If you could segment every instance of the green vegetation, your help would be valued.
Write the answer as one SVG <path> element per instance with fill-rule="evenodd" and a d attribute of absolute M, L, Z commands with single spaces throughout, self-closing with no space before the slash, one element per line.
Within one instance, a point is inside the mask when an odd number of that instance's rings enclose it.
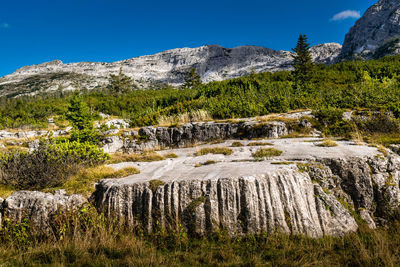
<path fill-rule="evenodd" d="M 130 162 L 146 162 L 161 161 L 166 159 L 167 157 L 159 154 L 153 151 L 144 151 L 143 153 L 139 154 L 131 153 L 133 154 L 121 153 L 115 153 L 111 155 L 111 159 L 107 162 L 111 163 Z M 170 158 L 174 158 L 174 154 L 170 154 L 166 156 L 169 156 Z"/>
<path fill-rule="evenodd" d="M 186 75 L 185 79 L 185 83 L 183 84 L 183 88 L 191 88 L 198 87 L 200 84 L 201 86 L 201 81 L 200 77 L 197 73 L 195 69 L 196 68 L 192 68 L 188 74 Z"/>
<path fill-rule="evenodd" d="M 217 162 L 213 160 L 207 160 L 206 162 L 202 163 L 196 163 L 195 165 L 196 169 L 198 167 L 209 165 L 216 164 Z"/>
<path fill-rule="evenodd" d="M 314 66 L 311 56 L 309 43 L 307 43 L 307 39 L 306 35 L 300 34 L 296 47 L 293 50 L 294 53 L 293 58 L 293 65 L 294 69 L 293 74 L 298 85 L 302 87 L 310 80 L 312 71 Z"/>
<path fill-rule="evenodd" d="M 149 186 L 153 193 L 155 193 L 157 191 L 158 187 L 162 186 L 166 183 L 160 180 L 154 179 L 156 180 L 153 180 L 149 181 Z"/>
<path fill-rule="evenodd" d="M 240 141 L 236 141 L 234 142 L 233 142 L 231 146 L 234 147 L 240 147 L 244 146 L 243 143 L 239 142 Z"/>
<path fill-rule="evenodd" d="M 97 89 L 83 93 L 81 98 L 93 113 L 93 118 L 98 119 L 99 112 L 132 120 L 132 126 L 155 125 L 159 123 L 160 119 L 199 110 L 203 110 L 215 119 L 223 119 L 258 116 L 290 110 L 303 109 L 323 110 L 343 112 L 344 109 L 366 109 L 376 111 L 392 111 L 398 118 L 400 113 L 400 66 L 399 62 L 400 56 L 389 56 L 379 60 L 361 61 L 351 61 L 329 66 L 321 65 L 314 66 L 309 79 L 300 89 L 292 72 L 288 71 L 273 73 L 262 73 L 224 81 L 198 85 L 192 88 L 178 89 L 167 87 L 157 89 L 139 90 L 132 90 L 117 93 L 107 88 Z M 47 118 L 54 117 L 57 125 L 64 126 L 69 104 L 74 97 L 73 93 L 64 92 L 51 95 L 41 95 L 32 97 L 6 98 L 0 98 L 0 128 L 14 128 L 24 126 L 35 128 L 47 127 Z"/>
<path fill-rule="evenodd" d="M 68 111 L 66 115 L 66 119 L 71 122 L 73 128 L 71 134 L 70 140 L 73 141 L 84 142 L 97 143 L 97 139 L 98 135 L 97 131 L 95 131 L 93 124 L 93 118 L 90 110 L 87 104 L 83 101 L 81 96 L 77 93 L 75 93 L 72 98 L 68 107 Z"/>
<path fill-rule="evenodd" d="M 307 238 L 301 235 L 287 235 L 281 233 L 239 236 L 233 238 L 222 232 L 201 238 L 197 237 L 189 237 L 187 233 L 180 228 L 167 231 L 157 231 L 150 235 L 144 234 L 140 229 L 134 230 L 130 227 L 125 227 L 121 224 L 107 220 L 93 208 L 88 206 L 75 213 L 61 213 L 54 219 L 56 223 L 52 232 L 45 235 L 36 234 L 31 228 L 29 222 L 23 220 L 21 224 L 15 224 L 7 219 L 3 220 L 3 227 L 0 231 L 0 256 L 2 266 L 41 266 L 45 265 L 58 266 L 218 266 L 266 266 L 396 266 L 400 261 L 400 229 L 399 216 L 394 216 L 388 229 L 371 230 L 363 224 L 357 232 L 340 237 Z M 191 205 L 193 209 L 205 202 L 205 197 L 194 199 Z"/>
<path fill-rule="evenodd" d="M 253 157 L 259 159 L 271 157 L 278 156 L 282 155 L 283 151 L 273 148 L 263 148 L 258 150 L 252 154 Z"/>
<path fill-rule="evenodd" d="M 231 155 L 233 152 L 233 150 L 229 148 L 221 147 L 217 147 L 211 148 L 212 147 L 208 148 L 203 148 L 201 149 L 197 152 L 196 153 L 197 156 L 200 156 L 208 154 L 216 154 Z"/>
<path fill-rule="evenodd" d="M 82 168 L 99 165 L 109 159 L 109 156 L 96 146 L 89 143 L 84 143 L 65 141 L 61 143 L 54 143 L 50 142 L 42 142 L 38 148 L 31 153 L 23 151 L 8 151 L 0 154 L 0 184 L 9 188 L 18 189 L 40 189 L 59 186 L 66 182 L 69 178 L 75 174 Z"/>
<path fill-rule="evenodd" d="M 335 147 L 339 145 L 334 141 L 330 139 L 325 139 L 324 141 L 318 144 L 317 145 L 317 146 L 322 147 Z"/>
<path fill-rule="evenodd" d="M 179 158 L 177 157 L 179 156 L 174 153 L 170 153 L 163 156 L 166 158 Z"/>
<path fill-rule="evenodd" d="M 116 171 L 113 168 L 102 165 L 85 169 L 80 169 L 77 174 L 68 179 L 63 185 L 58 188 L 67 190 L 67 194 L 79 194 L 89 197 L 93 193 L 95 189 L 94 184 L 98 182 L 103 179 L 116 178 L 126 177 L 127 176 L 140 173 L 138 169 L 131 167 L 124 168 Z M 54 187 L 44 191 L 54 191 Z"/>
<path fill-rule="evenodd" d="M 270 146 L 274 144 L 267 142 L 266 142 L 252 142 L 247 145 L 249 146 Z"/>

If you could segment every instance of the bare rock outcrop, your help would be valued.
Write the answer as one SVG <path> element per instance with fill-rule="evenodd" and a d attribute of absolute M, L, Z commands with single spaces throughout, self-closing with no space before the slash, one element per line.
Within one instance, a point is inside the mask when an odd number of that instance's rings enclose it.
<path fill-rule="evenodd" d="M 334 235 L 339 236 L 357 229 L 357 225 L 354 219 L 346 209 L 331 195 L 327 195 L 318 184 L 313 184 L 308 175 L 287 170 L 268 173 L 264 175 L 236 178 L 225 178 L 205 180 L 194 180 L 169 182 L 157 187 L 153 192 L 150 183 L 114 184 L 112 180 L 103 181 L 98 184 L 95 196 L 96 204 L 100 210 L 104 210 L 108 216 L 117 215 L 121 219 L 133 224 L 141 224 L 148 232 L 159 227 L 165 228 L 170 227 L 176 229 L 180 222 L 188 232 L 203 235 L 208 232 L 225 231 L 233 235 L 247 233 L 255 234 L 265 232 L 272 233 L 278 231 L 295 234 L 304 234 L 314 237 L 319 237 L 323 235 Z"/>
<path fill-rule="evenodd" d="M 103 143 L 103 147 L 104 151 L 109 153 L 120 152 L 136 152 L 148 149 L 181 147 L 190 146 L 194 144 L 209 142 L 215 140 L 222 140 L 232 138 L 245 138 L 249 139 L 256 138 L 278 138 L 287 135 L 289 132 L 288 126 L 283 122 L 271 122 L 261 123 L 254 121 L 249 121 L 242 123 L 218 123 L 214 122 L 204 123 L 189 123 L 176 127 L 154 127 L 152 126 L 140 128 L 138 132 L 132 131 L 130 136 L 125 135 L 121 136 L 112 136 L 104 138 Z M 303 126 L 308 128 L 308 125 Z"/>
<path fill-rule="evenodd" d="M 391 152 L 384 158 L 376 148 L 365 146 L 356 146 L 350 142 L 340 142 L 337 148 L 320 148 L 316 139 L 296 140 L 275 139 L 270 141 L 274 148 L 284 151 L 281 156 L 259 161 L 248 159 L 252 152 L 258 149 L 251 146 L 237 147 L 231 156 L 213 155 L 198 157 L 186 156 L 190 149 L 174 149 L 180 157 L 163 162 L 143 163 L 132 165 L 142 170 L 141 174 L 121 179 L 111 179 L 100 181 L 93 196 L 97 208 L 108 216 L 115 217 L 132 225 L 139 226 L 150 232 L 160 228 L 175 229 L 180 225 L 189 232 L 201 235 L 217 231 L 226 231 L 231 234 L 259 233 L 280 231 L 285 233 L 304 234 L 314 237 L 325 235 L 339 236 L 356 230 L 358 226 L 354 216 L 355 212 L 372 228 L 384 224 L 391 211 L 400 207 L 400 158 Z M 195 162 L 211 162 L 211 165 L 195 166 Z"/>
<path fill-rule="evenodd" d="M 4 217 L 8 218 L 13 221 L 19 222 L 24 218 L 28 219 L 36 230 L 45 231 L 51 229 L 51 223 L 54 216 L 59 212 L 66 211 L 78 208 L 88 202 L 83 196 L 75 195 L 68 196 L 63 190 L 60 190 L 54 194 L 34 191 L 18 191 L 3 201 L 1 207 L 0 214 Z"/>
<path fill-rule="evenodd" d="M 397 0 L 380 0 L 380 1 L 368 9 L 364 15 L 359 19 L 346 36 L 340 56 L 341 59 L 359 57 L 367 58 L 384 56 L 388 54 L 396 54 L 400 53 L 400 39 L 398 38 L 400 35 L 400 2 Z"/>

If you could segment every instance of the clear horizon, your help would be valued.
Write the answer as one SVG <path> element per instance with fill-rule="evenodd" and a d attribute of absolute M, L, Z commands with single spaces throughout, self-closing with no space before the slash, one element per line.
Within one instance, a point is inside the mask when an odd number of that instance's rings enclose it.
<path fill-rule="evenodd" d="M 82 1 L 72 0 L 67 3 L 57 3 L 50 1 L 12 1 L 6 0 L 0 11 L 0 77 L 9 74 L 21 67 L 60 59 L 65 63 L 86 61 L 95 62 L 111 62 L 144 55 L 149 55 L 176 48 L 189 47 L 196 47 L 215 44 L 230 48 L 245 45 L 253 45 L 266 47 L 277 50 L 289 50 L 294 47 L 299 33 L 307 34 L 311 45 L 334 42 L 342 44 L 346 33 L 355 22 L 376 0 L 359 1 L 353 0 L 341 0 L 329 2 L 310 0 L 301 2 L 292 0 L 278 2 L 257 0 L 241 1 L 198 1 L 194 2 L 174 1 L 167 2 L 155 1 L 141 2 L 125 0 L 106 1 L 102 0 L 95 1 L 91 0 Z"/>

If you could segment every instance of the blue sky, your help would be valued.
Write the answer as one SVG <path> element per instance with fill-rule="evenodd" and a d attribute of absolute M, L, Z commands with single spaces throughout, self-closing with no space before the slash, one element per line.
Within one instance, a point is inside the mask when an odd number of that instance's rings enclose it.
<path fill-rule="evenodd" d="M 207 44 L 217 44 L 227 47 L 233 47 L 243 45 L 257 45 L 277 49 L 290 50 L 295 44 L 299 33 L 307 34 L 312 45 L 328 42 L 343 42 L 344 36 L 356 20 L 359 11 L 361 14 L 378 0 L 336 0 L 332 1 L 314 0 L 282 0 L 278 1 L 260 0 L 237 1 L 237 0 L 169 1 L 99 0 L 71 0 L 67 1 L 49 0 L 1 0 L 0 11 L 0 76 L 10 73 L 20 67 L 58 59 L 64 62 L 93 61 L 110 62 L 148 54 L 152 54 L 169 49 L 181 47 L 195 47 Z"/>

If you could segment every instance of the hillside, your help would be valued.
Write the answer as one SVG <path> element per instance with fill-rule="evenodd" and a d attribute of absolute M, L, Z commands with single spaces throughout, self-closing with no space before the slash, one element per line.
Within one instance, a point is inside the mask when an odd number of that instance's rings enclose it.
<path fill-rule="evenodd" d="M 132 78 L 139 88 L 158 87 L 163 84 L 178 86 L 184 82 L 184 78 L 191 68 L 195 68 L 203 82 L 219 81 L 249 75 L 252 71 L 258 72 L 287 70 L 291 68 L 291 52 L 285 51 L 277 51 L 262 47 L 252 46 L 243 46 L 230 49 L 215 45 L 208 45 L 196 48 L 184 48 L 169 50 L 153 55 L 139 57 L 111 63 L 84 62 L 64 64 L 58 60 L 37 65 L 20 68 L 11 74 L 0 78 L 0 96 L 14 97 L 20 95 L 33 95 L 44 92 L 67 91 L 77 89 L 93 89 L 107 86 L 110 74 L 118 74 L 120 70 L 126 75 Z M 329 64 L 333 63 L 340 52 L 341 46 L 335 43 L 316 45 L 311 48 L 312 56 L 317 63 Z"/>

